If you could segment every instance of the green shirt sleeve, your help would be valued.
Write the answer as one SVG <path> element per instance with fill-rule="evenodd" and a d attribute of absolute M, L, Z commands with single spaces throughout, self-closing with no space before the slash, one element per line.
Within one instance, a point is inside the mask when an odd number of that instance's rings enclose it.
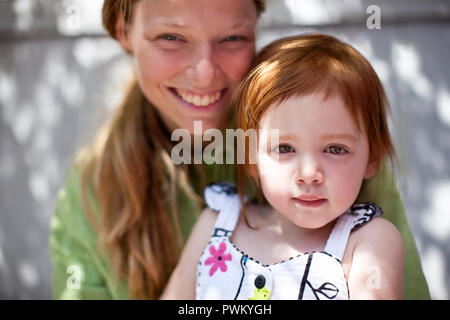
<path fill-rule="evenodd" d="M 359 196 L 357 202 L 372 202 L 378 205 L 383 211 L 383 217 L 393 223 L 402 235 L 405 253 L 404 282 L 404 299 L 430 299 L 429 289 L 423 272 L 419 256 L 412 233 L 410 229 L 402 202 L 391 172 L 388 168 L 381 169 L 373 178 L 364 182 Z"/>
<path fill-rule="evenodd" d="M 73 167 L 69 172 L 65 185 L 60 191 L 58 195 L 55 212 L 50 224 L 50 237 L 49 242 L 53 267 L 53 298 L 58 299 L 129 299 L 127 289 L 114 284 L 107 264 L 104 257 L 98 253 L 96 236 L 89 223 L 82 208 L 80 196 L 80 181 L 78 171 Z"/>

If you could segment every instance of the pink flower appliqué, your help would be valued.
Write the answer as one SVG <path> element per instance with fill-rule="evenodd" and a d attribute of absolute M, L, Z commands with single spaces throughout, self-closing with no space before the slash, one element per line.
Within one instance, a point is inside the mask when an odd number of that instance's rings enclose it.
<path fill-rule="evenodd" d="M 208 265 L 212 264 L 212 267 L 211 267 L 208 275 L 213 276 L 219 267 L 222 272 L 227 272 L 227 267 L 225 261 L 231 261 L 231 254 L 225 252 L 227 248 L 226 249 L 226 244 L 225 242 L 221 242 L 217 251 L 212 243 L 209 247 L 209 252 L 210 250 L 211 256 L 205 261 L 205 265 Z"/>

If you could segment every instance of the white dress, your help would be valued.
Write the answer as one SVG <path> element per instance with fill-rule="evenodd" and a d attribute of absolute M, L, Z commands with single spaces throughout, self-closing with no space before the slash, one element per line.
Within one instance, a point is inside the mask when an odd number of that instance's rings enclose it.
<path fill-rule="evenodd" d="M 339 217 L 328 239 L 324 251 L 320 252 L 307 252 L 275 264 L 265 265 L 247 255 L 236 247 L 230 240 L 239 217 L 240 203 L 235 186 L 229 183 L 217 183 L 206 187 L 205 192 L 205 201 L 211 209 L 218 212 L 218 217 L 209 242 L 199 260 L 197 272 L 196 299 L 219 300 L 260 300 L 264 299 L 301 300 L 347 300 L 349 296 L 347 283 L 341 261 L 351 230 L 369 221 L 375 216 L 381 215 L 381 210 L 375 205 L 370 203 L 356 204 Z"/>

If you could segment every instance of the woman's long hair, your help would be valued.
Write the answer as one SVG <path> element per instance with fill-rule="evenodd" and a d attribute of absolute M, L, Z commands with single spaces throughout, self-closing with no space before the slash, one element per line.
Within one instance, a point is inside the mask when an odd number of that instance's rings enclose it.
<path fill-rule="evenodd" d="M 93 143 L 78 156 L 78 163 L 82 169 L 82 194 L 83 204 L 86 214 L 94 228 L 98 232 L 100 250 L 106 249 L 116 280 L 125 279 L 132 299 L 154 299 L 158 298 L 178 260 L 183 241 L 178 220 L 177 207 L 177 199 L 182 191 L 190 198 L 201 203 L 201 198 L 194 191 L 189 180 L 187 166 L 174 166 L 170 158 L 171 141 L 156 110 L 144 96 L 137 82 L 134 81 L 121 105 L 117 109 L 111 122 L 102 130 Z M 133 9 L 140 0 L 105 0 L 103 10 L 103 22 L 106 29 L 112 37 L 116 39 L 115 28 L 117 20 L 123 16 L 125 23 L 132 23 Z M 264 9 L 264 0 L 253 0 L 259 13 Z M 91 201 L 91 193 L 97 201 Z"/>

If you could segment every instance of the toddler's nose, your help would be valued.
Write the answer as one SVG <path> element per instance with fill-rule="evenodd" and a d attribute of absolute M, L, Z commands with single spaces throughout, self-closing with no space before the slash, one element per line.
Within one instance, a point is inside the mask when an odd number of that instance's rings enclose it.
<path fill-rule="evenodd" d="M 319 184 L 323 182 L 324 177 L 323 173 L 320 168 L 319 163 L 311 156 L 304 156 L 299 165 L 296 176 L 296 184 Z"/>

